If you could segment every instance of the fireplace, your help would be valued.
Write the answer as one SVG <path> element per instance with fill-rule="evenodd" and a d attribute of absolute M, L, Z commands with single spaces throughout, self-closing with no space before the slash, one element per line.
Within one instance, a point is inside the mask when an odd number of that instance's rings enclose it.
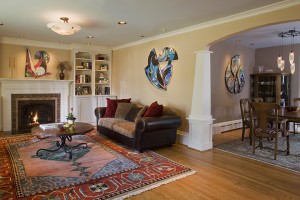
<path fill-rule="evenodd" d="M 12 104 L 12 132 L 17 133 L 29 133 L 32 127 L 41 124 L 52 123 L 60 121 L 60 94 L 56 93 L 52 94 L 47 93 L 47 94 L 11 94 Z"/>

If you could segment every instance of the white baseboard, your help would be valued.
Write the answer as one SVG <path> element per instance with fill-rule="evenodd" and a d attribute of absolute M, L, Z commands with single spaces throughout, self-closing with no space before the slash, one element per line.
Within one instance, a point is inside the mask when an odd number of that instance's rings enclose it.
<path fill-rule="evenodd" d="M 238 119 L 240 120 L 236 120 L 224 122 L 213 124 L 212 127 L 213 134 L 219 134 L 223 132 L 232 130 L 240 128 L 242 128 L 242 119 Z"/>
<path fill-rule="evenodd" d="M 177 132 L 176 139 L 177 143 L 181 144 L 188 145 L 188 133 L 181 131 L 177 130 Z"/>

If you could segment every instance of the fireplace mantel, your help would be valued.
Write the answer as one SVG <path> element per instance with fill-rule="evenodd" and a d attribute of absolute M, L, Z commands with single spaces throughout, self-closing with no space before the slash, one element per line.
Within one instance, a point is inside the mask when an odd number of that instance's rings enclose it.
<path fill-rule="evenodd" d="M 63 80 L 33 79 L 6 79 L 0 78 L 0 97 L 1 95 L 0 102 L 0 131 L 12 131 L 11 108 L 11 94 L 33 94 L 56 93 L 60 93 L 61 97 L 61 103 L 60 114 L 61 118 L 60 121 L 65 121 L 64 116 L 68 115 L 68 111 L 70 106 L 69 96 L 70 98 L 70 84 L 74 81 L 70 80 Z"/>

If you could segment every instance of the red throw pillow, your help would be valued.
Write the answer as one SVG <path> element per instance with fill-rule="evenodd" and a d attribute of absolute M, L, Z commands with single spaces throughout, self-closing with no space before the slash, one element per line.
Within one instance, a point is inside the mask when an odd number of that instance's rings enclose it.
<path fill-rule="evenodd" d="M 118 103 L 118 102 L 125 103 L 130 103 L 131 99 L 132 98 L 126 99 L 111 99 L 107 98 L 107 106 L 104 116 L 104 118 L 114 118 Z"/>
<path fill-rule="evenodd" d="M 163 105 L 160 105 L 156 102 L 158 101 L 156 101 L 152 103 L 148 108 L 145 113 L 143 117 L 158 117 L 162 116 L 163 110 Z"/>

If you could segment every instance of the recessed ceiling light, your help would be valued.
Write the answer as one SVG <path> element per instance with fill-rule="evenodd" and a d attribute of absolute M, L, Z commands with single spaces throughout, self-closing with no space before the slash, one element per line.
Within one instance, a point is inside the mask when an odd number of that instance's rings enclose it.
<path fill-rule="evenodd" d="M 4 25 L 1 21 L 0 26 Z"/>
<path fill-rule="evenodd" d="M 120 25 L 124 25 L 128 23 L 125 21 L 119 21 L 118 24 Z"/>
<path fill-rule="evenodd" d="M 87 36 L 86 38 L 90 39 L 95 37 L 93 36 Z"/>

